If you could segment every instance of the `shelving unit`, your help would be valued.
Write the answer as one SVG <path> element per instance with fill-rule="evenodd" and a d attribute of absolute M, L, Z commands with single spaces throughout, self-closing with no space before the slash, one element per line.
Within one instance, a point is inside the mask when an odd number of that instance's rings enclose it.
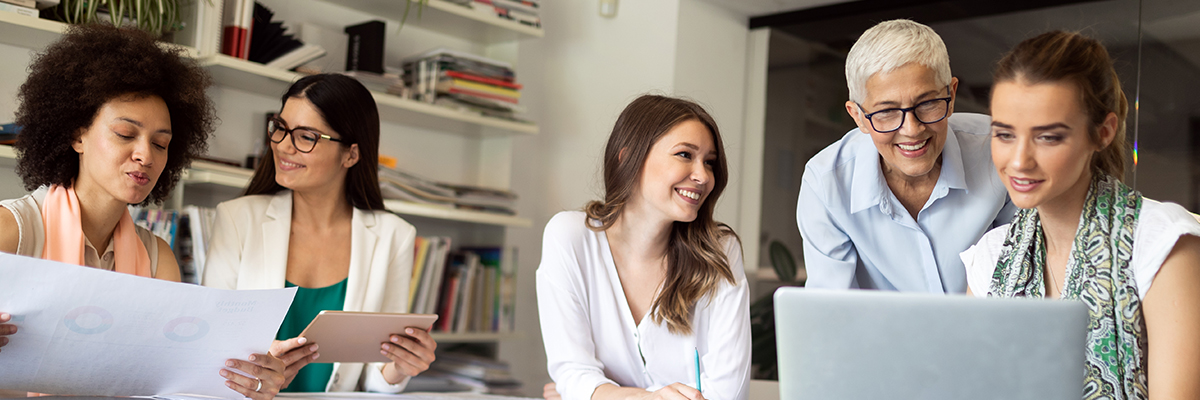
<path fill-rule="evenodd" d="M 58 38 L 66 30 L 67 25 L 63 23 L 6 12 L 0 12 L 0 43 L 32 49 L 41 49 Z"/>
<path fill-rule="evenodd" d="M 444 0 L 429 0 L 422 11 L 418 12 L 418 0 L 413 0 L 405 25 L 416 26 L 436 32 L 465 39 L 474 42 L 493 44 L 528 38 L 541 38 L 544 34 L 543 29 L 526 25 L 516 21 L 504 19 L 495 15 L 493 11 L 475 6 L 473 2 L 468 5 L 460 5 Z M 404 0 L 322 0 L 341 5 L 394 21 L 401 21 L 404 16 Z"/>
<path fill-rule="evenodd" d="M 372 91 L 382 120 L 437 130 L 449 133 L 470 136 L 509 135 L 530 135 L 538 133 L 538 126 L 534 124 L 484 116 L 468 112 L 464 112 L 423 102 L 412 100 L 389 94 Z M 226 86 L 273 97 L 281 96 L 291 84 L 300 79 L 303 75 L 220 54 L 201 57 L 198 62 L 207 69 L 219 85 Z M 494 129 L 480 129 L 485 127 Z"/>

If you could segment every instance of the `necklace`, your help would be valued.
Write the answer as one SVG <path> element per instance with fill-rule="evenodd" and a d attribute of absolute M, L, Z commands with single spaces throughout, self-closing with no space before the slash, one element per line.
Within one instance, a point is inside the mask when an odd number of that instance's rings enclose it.
<path fill-rule="evenodd" d="M 1059 297 L 1061 297 L 1061 292 L 1058 288 L 1057 279 L 1052 268 L 1051 269 L 1047 264 L 1046 269 L 1050 277 L 1050 284 L 1054 291 L 1059 291 Z M 1049 293 L 1046 294 L 1049 295 Z"/>

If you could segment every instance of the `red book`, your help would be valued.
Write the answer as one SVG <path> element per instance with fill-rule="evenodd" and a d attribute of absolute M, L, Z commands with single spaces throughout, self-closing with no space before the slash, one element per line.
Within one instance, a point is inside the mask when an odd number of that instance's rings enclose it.
<path fill-rule="evenodd" d="M 221 52 L 234 58 L 248 59 L 249 54 L 250 38 L 253 19 L 254 0 L 225 0 Z"/>
<path fill-rule="evenodd" d="M 478 76 L 457 71 L 445 71 L 445 74 L 450 77 L 467 80 L 518 90 L 523 87 L 522 85 L 497 79 Z"/>

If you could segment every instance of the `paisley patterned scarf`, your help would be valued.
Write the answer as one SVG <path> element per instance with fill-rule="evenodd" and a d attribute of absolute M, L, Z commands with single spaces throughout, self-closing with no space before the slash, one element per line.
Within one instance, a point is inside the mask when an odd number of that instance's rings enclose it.
<path fill-rule="evenodd" d="M 1137 289 L 1129 265 L 1132 256 L 1134 232 L 1142 202 L 1141 195 L 1111 176 L 1097 175 L 1091 183 L 1067 265 L 1062 298 L 1084 302 L 1089 310 L 1089 319 L 1083 399 L 1147 399 L 1147 379 L 1145 365 L 1145 327 Z M 992 280 L 989 297 L 1045 297 L 1043 273 L 1046 262 L 1045 239 L 1037 209 L 1022 209 L 1010 225 Z"/>

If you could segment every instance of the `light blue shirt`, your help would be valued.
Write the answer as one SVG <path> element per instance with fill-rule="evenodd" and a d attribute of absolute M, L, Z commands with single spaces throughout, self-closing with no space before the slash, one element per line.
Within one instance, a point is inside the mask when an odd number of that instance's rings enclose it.
<path fill-rule="evenodd" d="M 847 289 L 857 288 L 936 293 L 964 293 L 967 285 L 964 265 L 958 254 L 974 244 L 991 228 L 1008 223 L 1016 212 L 993 166 L 990 151 L 990 116 L 955 112 L 950 118 L 940 174 L 930 197 L 914 219 L 888 187 L 880 165 L 880 156 L 869 135 L 855 129 L 813 157 L 805 167 L 797 208 L 797 221 L 803 240 L 807 287 Z"/>

